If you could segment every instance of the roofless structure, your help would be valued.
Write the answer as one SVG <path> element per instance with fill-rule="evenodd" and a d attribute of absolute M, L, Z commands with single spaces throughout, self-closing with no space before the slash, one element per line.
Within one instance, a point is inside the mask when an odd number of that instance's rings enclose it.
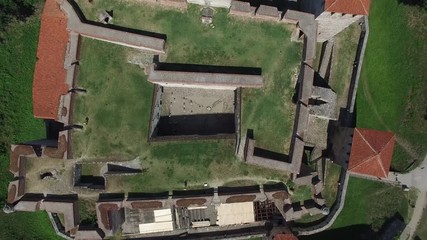
<path fill-rule="evenodd" d="M 261 88 L 263 84 L 263 79 L 260 68 L 217 66 L 186 64 L 157 63 L 150 66 L 147 80 L 155 84 L 151 115 L 149 140 L 164 140 L 190 138 L 239 138 L 240 124 L 241 88 Z"/>

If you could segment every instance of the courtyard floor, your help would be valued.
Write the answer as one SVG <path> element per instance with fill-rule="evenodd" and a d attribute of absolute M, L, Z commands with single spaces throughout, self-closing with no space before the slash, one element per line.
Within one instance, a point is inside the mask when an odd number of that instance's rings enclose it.
<path fill-rule="evenodd" d="M 98 159 L 123 160 L 140 159 L 141 164 L 146 171 L 142 174 L 128 177 L 110 177 L 106 188 L 130 191 L 153 191 L 185 188 L 184 182 L 187 182 L 187 188 L 198 187 L 206 183 L 213 185 L 248 176 L 266 181 L 270 179 L 287 180 L 289 177 L 280 172 L 247 165 L 239 162 L 235 156 L 234 140 L 215 140 L 148 143 L 147 139 L 153 89 L 153 85 L 147 81 L 143 69 L 139 66 L 128 62 L 143 63 L 148 55 L 136 50 L 104 42 L 84 38 L 81 46 L 80 71 L 77 80 L 77 86 L 87 89 L 87 93 L 76 96 L 74 122 L 83 123 L 88 119 L 83 131 L 74 131 L 73 136 L 73 157 L 88 160 Z M 291 134 L 295 109 L 291 99 L 294 89 L 291 79 L 298 69 L 300 58 L 301 44 L 289 42 L 291 30 L 288 25 L 263 22 L 247 22 L 228 17 L 226 10 L 215 10 L 214 28 L 201 24 L 200 19 L 199 7 L 191 5 L 186 13 L 179 11 L 130 2 L 124 3 L 94 1 L 92 5 L 86 1 L 77 1 L 88 19 L 95 20 L 98 12 L 105 9 L 114 11 L 114 24 L 167 34 L 167 56 L 160 57 L 169 62 L 252 67 L 261 67 L 264 78 L 264 88 L 257 90 L 243 90 L 242 95 L 242 135 L 249 129 L 254 129 L 257 145 L 273 151 L 287 153 Z M 222 106 L 222 111 L 228 111 L 229 106 Z"/>

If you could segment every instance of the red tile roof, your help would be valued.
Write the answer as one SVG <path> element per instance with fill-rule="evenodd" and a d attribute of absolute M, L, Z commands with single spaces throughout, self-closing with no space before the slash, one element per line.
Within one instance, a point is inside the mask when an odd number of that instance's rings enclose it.
<path fill-rule="evenodd" d="M 47 119 L 52 119 L 56 120 L 58 117 L 58 110 L 61 95 L 66 94 L 68 90 L 68 86 L 65 82 L 66 76 L 66 71 L 64 68 L 64 62 L 69 35 L 67 28 L 67 17 L 60 9 L 58 3 L 54 0 L 46 0 L 42 15 L 37 54 L 38 59 L 35 66 L 33 86 L 33 112 L 35 117 Z"/>
<path fill-rule="evenodd" d="M 352 146 L 348 168 L 351 172 L 379 177 L 383 178 L 388 176 L 392 158 L 395 142 L 395 137 L 394 133 L 375 130 L 355 128 Z"/>
<path fill-rule="evenodd" d="M 294 234 L 290 233 L 279 233 L 274 236 L 273 240 L 298 240 L 298 239 Z"/>
<path fill-rule="evenodd" d="M 362 15 L 369 15 L 370 1 L 371 0 L 326 0 L 325 3 L 325 11 L 332 12 L 351 14 Z"/>

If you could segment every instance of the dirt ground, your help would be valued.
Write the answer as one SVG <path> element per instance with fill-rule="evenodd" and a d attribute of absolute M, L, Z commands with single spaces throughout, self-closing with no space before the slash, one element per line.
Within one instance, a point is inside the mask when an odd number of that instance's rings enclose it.
<path fill-rule="evenodd" d="M 187 115 L 204 114 L 227 113 L 234 113 L 234 91 L 230 90 L 201 89 L 189 88 L 174 88 L 164 87 L 162 102 L 161 116 Z"/>
<path fill-rule="evenodd" d="M 75 164 L 75 160 L 69 160 L 65 161 L 61 159 L 32 158 L 31 158 L 27 158 L 26 168 L 27 166 L 25 192 L 41 193 L 50 194 L 70 194 L 73 190 L 73 165 Z M 51 172 L 53 176 L 41 179 L 39 175 L 47 172 Z"/>
<path fill-rule="evenodd" d="M 256 199 L 256 195 L 236 195 L 238 196 L 234 196 L 227 198 L 226 203 L 230 203 L 247 202 L 254 201 Z"/>

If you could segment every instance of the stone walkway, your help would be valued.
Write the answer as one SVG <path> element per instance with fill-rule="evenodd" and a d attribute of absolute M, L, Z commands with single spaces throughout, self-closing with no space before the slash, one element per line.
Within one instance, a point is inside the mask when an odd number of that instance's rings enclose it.
<path fill-rule="evenodd" d="M 405 174 L 401 174 L 392 172 L 389 175 L 387 180 L 396 181 L 403 185 L 416 188 L 420 191 L 415 206 L 412 218 L 406 227 L 401 235 L 401 240 L 411 239 L 413 237 L 419 222 L 422 216 L 423 210 L 426 205 L 427 201 L 427 182 L 425 179 L 427 175 L 427 155 L 426 155 L 423 162 L 420 165 L 420 166 L 410 172 Z"/>

